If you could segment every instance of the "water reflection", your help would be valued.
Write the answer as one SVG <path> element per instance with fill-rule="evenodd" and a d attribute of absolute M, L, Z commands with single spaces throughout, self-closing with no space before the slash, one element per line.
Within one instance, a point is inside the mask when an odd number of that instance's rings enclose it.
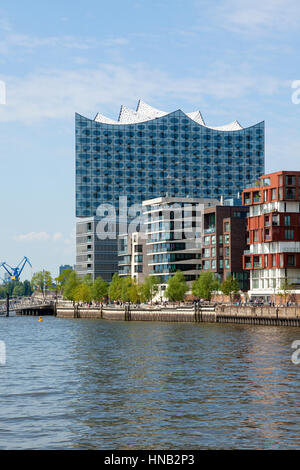
<path fill-rule="evenodd" d="M 300 440 L 297 431 L 299 420 L 299 395 L 297 391 L 300 368 L 291 363 L 291 342 L 300 337 L 296 328 L 280 328 L 239 325 L 145 323 L 47 319 L 40 329 L 32 318 L 1 320 L 10 356 L 9 364 L 1 369 L 0 397 L 7 406 L 0 409 L 0 448 L 156 449 L 271 448 L 297 448 Z"/>

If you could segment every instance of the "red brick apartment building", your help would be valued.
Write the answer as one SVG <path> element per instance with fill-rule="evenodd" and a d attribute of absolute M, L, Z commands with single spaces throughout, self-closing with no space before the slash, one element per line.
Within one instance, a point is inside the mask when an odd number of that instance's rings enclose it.
<path fill-rule="evenodd" d="M 282 171 L 262 176 L 256 187 L 248 188 L 243 191 L 243 205 L 249 208 L 249 213 L 247 230 L 248 236 L 248 249 L 244 252 L 243 261 L 243 269 L 250 271 L 250 289 L 249 294 L 251 298 L 262 298 L 267 301 L 272 301 L 278 293 L 283 293 L 283 284 L 286 280 L 292 287 L 291 292 L 294 298 L 300 300 L 300 171 Z"/>
<path fill-rule="evenodd" d="M 246 235 L 248 208 L 240 206 L 230 206 L 220 205 L 204 209 L 204 227 L 202 255 L 202 271 L 213 271 L 222 283 L 230 274 L 238 280 L 241 290 L 246 291 L 249 289 L 249 272 L 243 270 L 243 253 L 247 246 Z"/>

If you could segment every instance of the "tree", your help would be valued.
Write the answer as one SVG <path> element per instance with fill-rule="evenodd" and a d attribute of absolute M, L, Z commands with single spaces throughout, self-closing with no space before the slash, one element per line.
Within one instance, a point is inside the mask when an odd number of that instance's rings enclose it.
<path fill-rule="evenodd" d="M 87 285 L 91 287 L 93 283 L 92 277 L 90 273 L 89 273 L 85 275 L 83 279 L 83 282 Z"/>
<path fill-rule="evenodd" d="M 63 272 L 56 278 L 55 279 L 58 291 L 63 292 L 64 287 L 72 271 L 74 270 L 70 269 L 65 269 L 67 270 L 63 270 Z"/>
<path fill-rule="evenodd" d="M 128 278 L 130 279 L 130 283 L 128 283 L 127 290 L 127 294 L 130 302 L 135 303 L 135 304 L 140 303 L 143 297 L 142 286 L 141 284 L 137 283 L 138 282 L 134 279 L 132 279 Z"/>
<path fill-rule="evenodd" d="M 168 285 L 165 291 L 165 295 L 169 300 L 174 301 L 183 301 L 188 288 L 184 275 L 180 270 L 178 270 L 173 277 L 169 278 Z"/>
<path fill-rule="evenodd" d="M 101 276 L 97 277 L 93 284 L 91 288 L 91 295 L 93 300 L 97 302 L 102 302 L 104 298 L 108 297 L 108 284 L 107 282 L 103 280 Z"/>
<path fill-rule="evenodd" d="M 13 297 L 19 297 L 24 295 L 24 287 L 23 283 L 17 282 L 13 290 Z"/>
<path fill-rule="evenodd" d="M 73 292 L 73 298 L 75 302 L 83 302 L 87 303 L 91 302 L 92 298 L 91 291 L 91 287 L 85 283 L 83 282 L 78 285 L 75 288 Z"/>
<path fill-rule="evenodd" d="M 0 286 L 0 299 L 2 299 L 6 298 L 7 291 L 6 286 Z"/>
<path fill-rule="evenodd" d="M 43 296 L 45 299 L 46 289 L 51 289 L 52 287 L 52 278 L 50 272 L 48 271 L 43 270 L 38 272 L 33 275 L 31 282 L 32 287 L 38 289 L 43 293 Z"/>
<path fill-rule="evenodd" d="M 141 286 L 141 290 L 142 298 L 149 302 L 150 300 L 152 304 L 152 298 L 156 295 L 159 289 L 159 285 L 161 281 L 160 277 L 154 276 L 149 276 L 145 277 L 144 282 Z"/>
<path fill-rule="evenodd" d="M 132 281 L 131 277 L 125 277 L 121 279 L 121 293 L 120 300 L 122 300 L 122 302 L 129 302 L 131 301 L 130 294 L 130 289 L 132 286 Z M 131 294 L 133 294 L 132 291 Z"/>
<path fill-rule="evenodd" d="M 30 282 L 27 280 L 26 279 L 23 283 L 24 289 L 24 294 L 22 295 L 27 296 L 31 296 L 33 291 L 32 292 L 32 288 Z"/>
<path fill-rule="evenodd" d="M 109 286 L 109 290 L 108 291 L 109 297 L 112 301 L 116 301 L 121 299 L 122 289 L 122 283 L 123 279 L 116 273 L 115 273 L 112 278 L 112 280 Z"/>
<path fill-rule="evenodd" d="M 197 280 L 194 281 L 192 287 L 192 292 L 196 297 L 205 299 L 210 301 L 212 296 L 212 292 L 217 291 L 219 288 L 219 282 L 215 275 L 211 272 L 205 272 L 201 273 Z"/>
<path fill-rule="evenodd" d="M 287 301 L 288 295 L 289 295 L 292 288 L 292 286 L 289 282 L 287 278 L 285 278 L 283 282 L 282 282 L 280 287 L 280 291 L 278 294 L 279 296 L 284 297 L 284 302 L 287 303 Z"/>
<path fill-rule="evenodd" d="M 229 275 L 225 281 L 221 284 L 220 289 L 224 295 L 228 295 L 230 296 L 230 300 L 232 303 L 232 295 L 238 293 L 240 289 L 237 279 L 233 278 L 233 276 Z"/>
<path fill-rule="evenodd" d="M 75 290 L 80 284 L 81 283 L 80 279 L 75 271 L 72 271 L 69 275 L 65 283 L 63 291 L 63 295 L 65 299 L 70 300 L 74 302 L 75 300 L 74 296 Z"/>

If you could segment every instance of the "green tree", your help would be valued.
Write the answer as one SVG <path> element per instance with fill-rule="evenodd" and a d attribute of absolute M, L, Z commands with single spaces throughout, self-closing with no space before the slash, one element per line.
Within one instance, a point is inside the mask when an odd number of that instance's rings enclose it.
<path fill-rule="evenodd" d="M 171 301 L 183 301 L 188 288 L 184 275 L 179 269 L 175 274 L 174 276 L 169 279 L 167 287 L 165 291 L 165 296 Z"/>
<path fill-rule="evenodd" d="M 91 295 L 93 300 L 97 302 L 102 302 L 104 298 L 108 297 L 108 284 L 107 282 L 103 280 L 101 276 L 98 276 L 91 287 Z"/>
<path fill-rule="evenodd" d="M 278 295 L 284 298 L 284 302 L 287 303 L 287 299 L 289 295 L 291 290 L 292 290 L 292 286 L 289 282 L 287 278 L 286 277 L 282 283 L 281 282 L 280 290 L 278 293 Z"/>
<path fill-rule="evenodd" d="M 33 291 L 32 290 L 31 283 L 27 280 L 26 279 L 23 283 L 24 289 L 24 294 L 22 295 L 27 296 L 31 296 Z"/>
<path fill-rule="evenodd" d="M 202 298 L 210 301 L 212 296 L 212 292 L 217 291 L 219 288 L 219 282 L 215 275 L 211 272 L 204 272 L 202 273 L 201 273 L 197 280 L 194 281 L 192 287 L 192 291 L 193 295 L 199 298 Z"/>
<path fill-rule="evenodd" d="M 56 278 L 55 279 L 57 290 L 62 293 L 64 289 L 66 283 L 72 271 L 74 270 L 70 269 L 66 269 Z"/>
<path fill-rule="evenodd" d="M 131 277 L 125 277 L 121 279 L 121 295 L 120 300 L 123 302 L 130 302 L 131 300 L 130 295 L 130 290 L 132 286 L 132 281 Z M 133 292 L 131 292 L 132 296 L 133 294 Z"/>
<path fill-rule="evenodd" d="M 81 284 L 81 280 L 80 279 L 75 271 L 72 271 L 68 277 L 65 283 L 63 291 L 63 295 L 65 299 L 75 302 L 74 293 L 75 293 L 75 289 Z"/>
<path fill-rule="evenodd" d="M 53 281 L 52 280 L 51 273 L 48 271 L 43 270 L 38 272 L 33 275 L 31 282 L 32 287 L 36 289 L 39 289 L 43 294 L 44 298 L 45 298 L 46 290 L 48 289 L 52 289 L 52 285 Z"/>
<path fill-rule="evenodd" d="M 91 302 L 92 298 L 91 291 L 91 287 L 87 284 L 83 282 L 78 285 L 75 288 L 73 292 L 73 297 L 75 302 L 83 302 L 87 303 Z"/>
<path fill-rule="evenodd" d="M 144 282 L 141 286 L 141 292 L 143 300 L 147 301 L 147 302 L 151 301 L 151 304 L 153 298 L 157 293 L 158 292 L 161 281 L 160 277 L 154 276 L 149 276 L 145 277 Z"/>
<path fill-rule="evenodd" d="M 127 290 L 129 301 L 136 304 L 141 302 L 142 298 L 143 298 L 142 285 L 138 283 L 137 282 L 135 279 L 131 279 L 129 278 L 131 282 L 129 284 Z"/>
<path fill-rule="evenodd" d="M 122 286 L 123 278 L 122 278 L 116 273 L 115 273 L 112 278 L 112 280 L 109 286 L 109 288 L 108 292 L 110 300 L 114 301 L 121 300 L 122 290 Z"/>
<path fill-rule="evenodd" d="M 7 290 L 5 286 L 0 286 L 0 299 L 2 299 L 6 298 Z"/>
<path fill-rule="evenodd" d="M 17 282 L 13 290 L 13 297 L 19 297 L 24 295 L 24 287 L 23 283 L 19 282 Z"/>
<path fill-rule="evenodd" d="M 84 283 L 89 286 L 91 287 L 93 284 L 93 282 L 92 277 L 90 273 L 89 273 L 85 275 L 83 279 L 83 283 Z"/>
<path fill-rule="evenodd" d="M 232 303 L 232 297 L 233 295 L 238 293 L 240 289 L 238 281 L 231 275 L 229 275 L 225 281 L 221 284 L 220 289 L 224 295 L 226 295 L 230 296 L 230 300 Z"/>

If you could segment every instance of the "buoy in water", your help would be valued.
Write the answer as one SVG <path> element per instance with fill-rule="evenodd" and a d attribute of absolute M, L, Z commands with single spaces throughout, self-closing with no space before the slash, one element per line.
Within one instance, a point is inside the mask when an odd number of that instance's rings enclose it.
<path fill-rule="evenodd" d="M 38 321 L 41 322 L 43 322 L 43 320 L 41 316 Z"/>

